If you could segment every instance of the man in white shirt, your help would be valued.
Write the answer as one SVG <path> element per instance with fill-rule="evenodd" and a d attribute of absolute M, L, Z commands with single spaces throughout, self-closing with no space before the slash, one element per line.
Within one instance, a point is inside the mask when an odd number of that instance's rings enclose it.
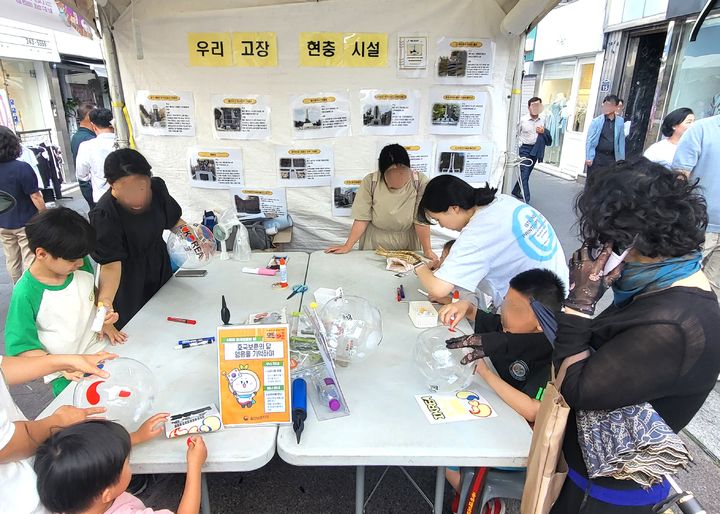
<path fill-rule="evenodd" d="M 543 109 L 542 99 L 533 96 L 528 102 L 528 114 L 522 117 L 518 126 L 519 142 L 518 156 L 524 161 L 520 164 L 520 179 L 516 184 L 511 194 L 520 200 L 530 203 L 529 177 L 536 163 L 543 160 L 545 146 L 553 143 L 550 135 L 545 133 L 543 119 L 539 116 Z"/>
<path fill-rule="evenodd" d="M 37 158 L 32 150 L 25 145 L 21 145 L 22 150 L 22 154 L 16 159 L 28 163 L 33 169 L 37 178 L 38 182 L 38 186 L 41 191 L 44 187 L 43 181 L 39 170 Z"/>
<path fill-rule="evenodd" d="M 109 188 L 105 178 L 104 169 L 104 163 L 107 155 L 115 149 L 115 136 L 112 124 L 112 113 L 109 109 L 99 108 L 90 112 L 90 118 L 91 126 L 97 135 L 95 139 L 82 142 L 79 146 L 76 163 L 76 175 L 79 180 L 89 180 L 92 186 L 93 194 L 93 200 L 96 204 Z"/>

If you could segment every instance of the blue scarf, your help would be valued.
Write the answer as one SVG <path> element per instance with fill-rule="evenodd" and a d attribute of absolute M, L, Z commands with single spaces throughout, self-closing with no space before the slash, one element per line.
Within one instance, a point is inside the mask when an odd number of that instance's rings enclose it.
<path fill-rule="evenodd" d="M 613 285 L 614 297 L 614 304 L 618 306 L 624 306 L 637 294 L 663 289 L 668 287 L 677 281 L 693 275 L 701 269 L 702 254 L 698 251 L 683 256 L 652 263 L 627 262 L 618 281 Z"/>

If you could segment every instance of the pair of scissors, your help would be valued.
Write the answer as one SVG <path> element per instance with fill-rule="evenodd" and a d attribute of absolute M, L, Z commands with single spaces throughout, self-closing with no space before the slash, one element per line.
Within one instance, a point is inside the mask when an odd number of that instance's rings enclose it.
<path fill-rule="evenodd" d="M 292 290 L 293 292 L 286 299 L 290 299 L 299 293 L 303 293 L 307 291 L 308 290 L 308 286 L 304 284 L 300 284 L 293 286 Z"/>

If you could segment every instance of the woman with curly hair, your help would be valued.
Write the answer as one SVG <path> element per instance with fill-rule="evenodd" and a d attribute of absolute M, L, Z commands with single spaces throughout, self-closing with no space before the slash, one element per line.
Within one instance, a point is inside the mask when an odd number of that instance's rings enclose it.
<path fill-rule="evenodd" d="M 580 231 L 586 242 L 570 261 L 570 293 L 564 304 L 564 312 L 558 315 L 558 332 L 554 357 L 562 394 L 573 410 L 610 410 L 648 402 L 674 432 L 679 432 L 696 414 L 714 386 L 720 370 L 720 310 L 717 299 L 701 269 L 701 247 L 707 222 L 706 206 L 696 182 L 642 158 L 591 175 L 576 202 Z M 590 480 L 578 439 L 578 428 L 575 416 L 570 413 L 563 449 L 570 473 L 551 513 L 616 514 L 651 514 L 653 505 L 667 497 L 670 488 L 666 481 L 647 489 L 632 481 L 603 477 Z M 615 294 L 613 304 L 592 320 L 596 304 L 609 286 Z M 629 249 L 625 262 L 606 274 L 604 269 L 612 252 L 619 253 Z"/>
<path fill-rule="evenodd" d="M 32 256 L 25 233 L 25 224 L 37 211 L 45 209 L 45 205 L 34 170 L 28 163 L 17 160 L 22 153 L 22 147 L 19 139 L 13 131 L 6 127 L 0 126 L 0 190 L 5 191 L 13 197 L 16 203 L 13 209 L 0 215 L 0 235 L 6 260 L 6 267 L 14 284 L 19 280 L 23 272 L 23 267 L 28 268 L 32 262 Z"/>

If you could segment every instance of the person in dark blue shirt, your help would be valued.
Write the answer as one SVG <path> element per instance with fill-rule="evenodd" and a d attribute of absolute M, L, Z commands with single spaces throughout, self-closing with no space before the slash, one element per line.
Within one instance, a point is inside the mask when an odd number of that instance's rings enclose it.
<path fill-rule="evenodd" d="M 76 163 L 78 150 L 81 143 L 95 138 L 96 134 L 92 127 L 89 117 L 90 112 L 97 107 L 94 103 L 84 102 L 77 107 L 77 118 L 80 126 L 71 139 L 71 151 L 73 158 L 73 162 Z M 93 199 L 92 188 L 90 181 L 78 180 L 81 193 L 91 209 L 94 207 L 95 203 Z"/>
<path fill-rule="evenodd" d="M 28 268 L 32 261 L 32 253 L 29 248 L 24 228 L 27 221 L 40 210 L 45 210 L 45 204 L 33 168 L 25 162 L 16 160 L 22 154 L 22 149 L 20 141 L 14 132 L 6 127 L 0 125 L 0 190 L 4 191 L 14 197 L 16 202 L 15 208 L 5 213 L 0 215 L 0 235 L 6 260 L 6 266 L 9 274 L 14 284 L 21 278 L 23 267 Z"/>

